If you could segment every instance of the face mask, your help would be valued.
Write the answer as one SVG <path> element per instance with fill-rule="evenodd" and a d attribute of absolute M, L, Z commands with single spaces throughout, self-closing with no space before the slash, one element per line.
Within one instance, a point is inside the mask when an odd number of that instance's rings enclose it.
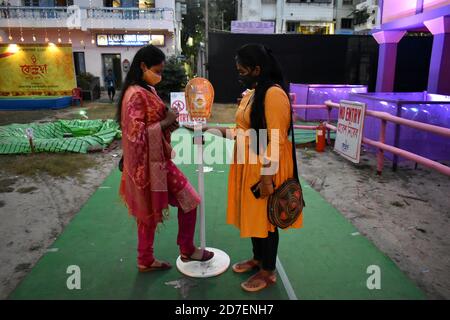
<path fill-rule="evenodd" d="M 143 77 L 144 81 L 148 83 L 149 85 L 154 86 L 160 82 L 161 82 L 162 78 L 161 75 L 159 75 L 155 73 L 150 69 L 148 69 L 144 72 Z"/>
<path fill-rule="evenodd" d="M 241 85 L 247 89 L 252 89 L 253 86 L 257 81 L 256 77 L 255 77 L 248 75 L 240 75 L 239 74 L 238 79 Z"/>

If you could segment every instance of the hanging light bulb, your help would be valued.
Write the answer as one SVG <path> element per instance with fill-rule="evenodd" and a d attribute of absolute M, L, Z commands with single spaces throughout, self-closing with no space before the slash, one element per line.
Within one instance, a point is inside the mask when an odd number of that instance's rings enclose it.
<path fill-rule="evenodd" d="M 13 40 L 13 38 L 10 34 L 8 38 L 10 41 Z"/>
<path fill-rule="evenodd" d="M 68 40 L 68 41 L 71 45 L 72 43 L 72 41 L 70 37 Z"/>
<path fill-rule="evenodd" d="M 49 38 L 47 37 L 45 37 L 45 42 L 48 43 L 49 42 Z"/>
<path fill-rule="evenodd" d="M 36 41 L 36 36 L 33 34 L 32 38 L 35 43 Z"/>
<path fill-rule="evenodd" d="M 91 40 L 92 45 L 93 44 L 95 44 L 95 41 L 93 37 Z"/>
<path fill-rule="evenodd" d="M 24 40 L 23 36 L 20 38 L 21 42 L 24 42 Z"/>
<path fill-rule="evenodd" d="M 80 44 L 84 46 L 84 40 L 82 40 L 84 39 L 80 40 Z"/>
<path fill-rule="evenodd" d="M 62 41 L 60 37 L 57 39 L 58 43 L 61 43 Z"/>

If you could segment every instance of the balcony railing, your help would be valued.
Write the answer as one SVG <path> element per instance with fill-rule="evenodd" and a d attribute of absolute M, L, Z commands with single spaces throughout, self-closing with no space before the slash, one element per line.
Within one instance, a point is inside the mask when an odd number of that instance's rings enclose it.
<path fill-rule="evenodd" d="M 87 18 L 102 19 L 129 19 L 133 20 L 140 19 L 163 20 L 172 20 L 174 16 L 171 16 L 171 10 L 167 9 L 150 9 L 128 8 L 87 8 Z"/>
<path fill-rule="evenodd" d="M 39 7 L 17 6 L 7 6 L 9 7 L 0 6 L 1 18 L 20 19 L 63 19 L 68 18 L 67 7 Z"/>
<path fill-rule="evenodd" d="M 137 20 L 141 19 L 148 20 L 174 20 L 174 15 L 173 10 L 169 8 L 143 9 L 135 8 L 111 8 L 107 7 L 97 8 L 92 8 L 80 7 L 81 15 L 86 17 L 89 19 L 110 19 Z M 64 19 L 69 17 L 67 7 L 39 7 L 17 6 L 0 6 L 0 12 L 1 18 L 18 19 Z M 87 12 L 83 15 L 83 11 Z"/>

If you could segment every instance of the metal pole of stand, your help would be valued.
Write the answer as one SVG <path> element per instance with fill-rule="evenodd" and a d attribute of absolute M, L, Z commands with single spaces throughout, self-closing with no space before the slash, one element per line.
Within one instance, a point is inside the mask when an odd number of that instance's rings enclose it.
<path fill-rule="evenodd" d="M 205 201 L 204 178 L 203 151 L 203 134 L 201 125 L 196 125 L 194 128 L 194 132 L 193 143 L 197 146 L 198 176 L 198 192 L 201 198 L 199 209 L 200 221 L 200 236 L 201 250 L 205 249 L 214 252 L 214 257 L 210 260 L 205 262 L 195 261 L 185 263 L 181 261 L 180 256 L 177 260 L 177 267 L 180 272 L 190 277 L 205 278 L 216 276 L 226 271 L 230 264 L 230 258 L 224 251 L 214 248 L 206 247 L 206 236 Z"/>
<path fill-rule="evenodd" d="M 201 126 L 195 128 L 194 135 L 194 140 L 197 147 L 198 174 L 198 188 L 201 199 L 199 214 L 200 214 L 200 238 L 201 250 L 205 249 L 206 245 L 205 217 L 204 184 L 204 177 L 203 154 L 203 135 Z"/>

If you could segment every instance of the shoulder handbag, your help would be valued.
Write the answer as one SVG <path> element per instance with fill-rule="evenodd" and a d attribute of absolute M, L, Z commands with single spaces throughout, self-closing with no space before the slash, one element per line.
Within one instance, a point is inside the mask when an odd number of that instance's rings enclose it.
<path fill-rule="evenodd" d="M 303 207 L 306 207 L 303 197 L 303 193 L 298 176 L 298 172 L 296 154 L 296 150 L 293 125 L 292 108 L 291 109 L 291 119 L 290 128 L 292 140 L 292 153 L 294 169 L 294 177 L 287 180 L 270 195 L 268 199 L 267 210 L 270 223 L 282 229 L 284 229 L 295 223 L 302 213 Z"/>

